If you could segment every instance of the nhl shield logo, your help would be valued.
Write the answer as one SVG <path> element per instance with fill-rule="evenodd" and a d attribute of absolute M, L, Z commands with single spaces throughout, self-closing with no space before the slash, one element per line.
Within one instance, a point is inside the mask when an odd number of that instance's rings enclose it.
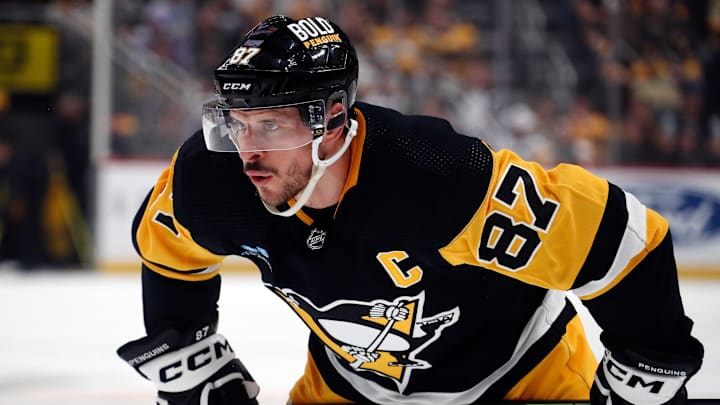
<path fill-rule="evenodd" d="M 314 228 L 311 232 L 306 241 L 307 247 L 312 250 L 318 250 L 323 247 L 327 232 L 316 228 Z"/>

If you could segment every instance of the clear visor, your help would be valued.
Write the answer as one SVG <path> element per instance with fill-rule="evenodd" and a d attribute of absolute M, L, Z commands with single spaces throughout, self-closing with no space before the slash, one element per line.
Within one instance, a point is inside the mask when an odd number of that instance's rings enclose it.
<path fill-rule="evenodd" d="M 243 152 L 289 150 L 307 145 L 314 139 L 324 134 L 325 124 L 325 104 L 323 99 L 301 103 L 259 108 L 229 108 L 218 106 L 217 100 L 203 104 L 202 120 L 203 134 L 208 150 L 219 152 Z"/>

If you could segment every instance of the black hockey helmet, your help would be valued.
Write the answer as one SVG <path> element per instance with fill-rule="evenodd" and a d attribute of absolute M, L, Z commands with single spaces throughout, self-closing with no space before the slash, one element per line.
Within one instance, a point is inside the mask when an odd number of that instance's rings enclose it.
<path fill-rule="evenodd" d="M 346 35 L 336 24 L 322 17 L 305 18 L 297 21 L 285 16 L 273 16 L 261 22 L 248 32 L 242 40 L 215 71 L 215 87 L 226 107 L 269 107 L 318 99 L 328 100 L 339 91 L 346 92 L 348 106 L 353 105 L 358 74 L 358 59 L 354 48 Z"/>
<path fill-rule="evenodd" d="M 214 72 L 214 81 L 217 99 L 203 105 L 202 125 L 206 145 L 209 150 L 219 152 L 255 152 L 294 149 L 310 145 L 313 167 L 307 183 L 293 205 L 283 211 L 262 201 L 270 213 L 286 217 L 293 215 L 307 202 L 326 169 L 345 154 L 357 132 L 358 124 L 356 120 L 346 116 L 354 104 L 358 74 L 358 60 L 355 50 L 344 32 L 334 23 L 322 17 L 312 17 L 296 20 L 283 16 L 274 16 L 263 21 L 250 30 Z M 320 147 L 327 129 L 338 128 L 345 124 L 343 145 L 331 156 L 321 158 Z M 289 106 L 296 108 L 307 127 L 299 128 L 283 118 Z M 343 103 L 344 113 L 326 119 L 326 110 L 335 102 Z M 263 110 L 282 109 L 269 114 L 267 119 L 252 119 L 266 113 L 252 114 L 247 110 Z"/>
<path fill-rule="evenodd" d="M 346 34 L 334 23 L 324 17 L 312 17 L 295 20 L 285 16 L 273 16 L 262 21 L 249 31 L 214 72 L 214 84 L 218 100 L 213 104 L 206 104 L 203 114 L 207 145 L 212 150 L 232 151 L 227 142 L 218 142 L 217 134 L 224 138 L 224 130 L 218 131 L 220 124 L 218 110 L 274 108 L 294 105 L 299 107 L 302 118 L 309 124 L 314 137 L 323 135 L 326 129 L 325 112 L 333 102 L 342 102 L 346 111 L 350 111 L 355 100 L 358 74 L 358 60 L 355 50 Z M 344 115 L 329 120 L 327 129 L 335 128 L 348 121 Z M 209 133 L 214 139 L 208 139 Z"/>

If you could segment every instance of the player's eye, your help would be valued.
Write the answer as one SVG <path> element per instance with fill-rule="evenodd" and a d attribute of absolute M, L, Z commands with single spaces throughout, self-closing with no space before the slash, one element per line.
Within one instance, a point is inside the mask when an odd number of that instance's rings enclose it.
<path fill-rule="evenodd" d="M 277 123 L 269 121 L 265 121 L 263 124 L 266 131 L 274 131 L 279 129 L 280 127 Z"/>
<path fill-rule="evenodd" d="M 229 124 L 235 133 L 236 132 L 241 132 L 245 131 L 247 127 L 245 123 L 242 121 L 238 120 L 234 118 L 230 118 L 230 120 Z"/>

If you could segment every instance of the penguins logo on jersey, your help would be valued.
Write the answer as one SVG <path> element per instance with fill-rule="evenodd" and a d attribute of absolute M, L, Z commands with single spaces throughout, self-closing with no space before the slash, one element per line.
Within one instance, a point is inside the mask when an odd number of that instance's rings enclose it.
<path fill-rule="evenodd" d="M 455 323 L 459 317 L 458 307 L 427 317 L 423 316 L 423 310 L 425 297 L 424 292 L 414 297 L 398 297 L 391 301 L 375 300 L 368 302 L 348 300 L 339 300 L 320 308 L 315 305 L 307 298 L 289 289 L 273 288 L 276 293 L 284 299 L 322 341 L 329 348 L 341 358 L 347 361 L 355 370 L 371 372 L 393 380 L 397 385 L 400 392 L 407 386 L 412 370 L 429 368 L 433 365 L 417 356 L 427 347 L 440 338 L 443 329 Z"/>

